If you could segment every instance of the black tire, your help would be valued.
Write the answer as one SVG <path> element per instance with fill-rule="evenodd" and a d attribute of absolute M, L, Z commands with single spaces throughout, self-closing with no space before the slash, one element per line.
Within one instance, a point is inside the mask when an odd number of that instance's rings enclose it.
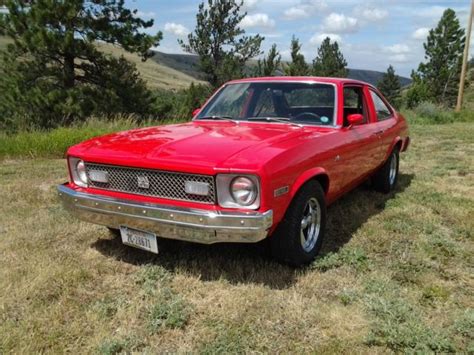
<path fill-rule="evenodd" d="M 372 179 L 374 188 L 377 192 L 387 193 L 391 192 L 395 187 L 397 183 L 398 179 L 399 171 L 399 151 L 396 147 L 392 152 L 387 160 L 384 164 L 374 175 Z M 393 169 L 395 169 L 394 173 L 395 175 L 393 177 Z"/>
<path fill-rule="evenodd" d="M 269 237 L 272 256 L 279 261 L 294 266 L 299 266 L 307 264 L 314 260 L 321 248 L 325 232 L 326 222 L 326 206 L 324 192 L 319 182 L 312 180 L 303 185 L 300 190 L 296 194 L 287 210 L 284 217 L 273 234 Z M 310 205 L 317 203 L 320 211 L 319 216 L 319 229 L 315 241 L 311 238 L 312 242 L 307 244 L 305 249 L 303 245 L 303 240 L 301 235 L 304 222 L 303 217 L 315 209 L 316 205 L 310 207 Z M 306 229 L 307 234 L 303 234 L 306 236 L 310 233 Z M 310 226 L 305 228 L 311 228 L 313 221 Z M 313 216 L 313 219 L 318 217 Z"/>

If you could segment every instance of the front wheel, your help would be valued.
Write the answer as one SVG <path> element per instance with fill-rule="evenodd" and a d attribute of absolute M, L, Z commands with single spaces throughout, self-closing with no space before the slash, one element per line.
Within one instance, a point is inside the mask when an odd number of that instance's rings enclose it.
<path fill-rule="evenodd" d="M 373 178 L 373 182 L 375 190 L 384 193 L 388 193 L 394 189 L 396 185 L 398 179 L 399 167 L 399 152 L 396 147 L 392 152 L 387 160 L 381 168 L 375 174 Z"/>
<path fill-rule="evenodd" d="M 326 207 L 323 189 L 317 181 L 310 181 L 303 186 L 295 196 L 288 209 L 283 220 L 280 223 L 276 230 L 270 238 L 272 255 L 278 260 L 294 266 L 298 266 L 310 263 L 318 253 L 321 248 L 326 224 Z"/>

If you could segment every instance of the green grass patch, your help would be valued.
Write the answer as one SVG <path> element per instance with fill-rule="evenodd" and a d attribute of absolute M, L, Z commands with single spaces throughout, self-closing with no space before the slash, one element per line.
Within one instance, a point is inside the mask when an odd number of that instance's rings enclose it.
<path fill-rule="evenodd" d="M 137 128 L 149 126 L 154 126 L 169 123 L 178 123 L 175 121 L 164 121 L 156 122 L 152 121 L 138 122 L 132 117 L 121 117 L 111 120 L 91 119 L 84 123 L 78 124 L 68 127 L 62 127 L 46 131 L 37 131 L 21 132 L 13 134 L 0 133 L 0 159 L 15 158 L 62 158 L 69 147 L 88 139 L 110 133 Z"/>
<path fill-rule="evenodd" d="M 377 297 L 371 298 L 368 302 L 368 307 L 375 319 L 366 341 L 369 346 L 386 346 L 394 351 L 405 351 L 409 350 L 417 352 L 453 352 L 455 348 L 454 344 L 450 341 L 448 333 L 441 330 L 435 330 L 425 324 L 417 310 L 405 301 L 397 298 L 387 299 Z"/>
<path fill-rule="evenodd" d="M 370 265 L 370 261 L 366 254 L 364 250 L 360 248 L 345 248 L 335 253 L 329 253 L 322 257 L 317 259 L 313 264 L 313 268 L 322 271 L 328 271 L 328 270 L 345 266 L 351 267 L 357 271 L 366 271 Z"/>
<path fill-rule="evenodd" d="M 135 337 L 127 337 L 123 338 L 116 338 L 104 340 L 97 349 L 96 353 L 104 355 L 127 354 L 133 352 L 139 351 L 143 347 L 143 343 Z"/>
<path fill-rule="evenodd" d="M 148 319 L 149 328 L 151 332 L 157 332 L 165 328 L 176 329 L 176 328 L 181 329 L 185 327 L 189 319 L 190 313 L 190 307 L 181 296 L 177 294 L 168 288 L 164 288 L 159 293 L 157 299 L 149 312 Z"/>

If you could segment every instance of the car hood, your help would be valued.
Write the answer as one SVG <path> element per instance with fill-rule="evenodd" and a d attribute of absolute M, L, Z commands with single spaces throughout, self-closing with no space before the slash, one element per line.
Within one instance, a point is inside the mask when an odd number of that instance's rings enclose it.
<path fill-rule="evenodd" d="M 286 124 L 272 123 L 252 123 L 242 122 L 238 124 L 224 121 L 193 121 L 188 123 L 153 127 L 121 132 L 91 139 L 70 148 L 67 154 L 79 157 L 87 161 L 111 164 L 165 169 L 197 172 L 196 169 L 207 173 L 211 170 L 216 171 L 226 161 L 236 155 L 252 160 L 252 152 L 258 148 L 279 144 L 283 141 L 310 133 L 306 129 Z"/>

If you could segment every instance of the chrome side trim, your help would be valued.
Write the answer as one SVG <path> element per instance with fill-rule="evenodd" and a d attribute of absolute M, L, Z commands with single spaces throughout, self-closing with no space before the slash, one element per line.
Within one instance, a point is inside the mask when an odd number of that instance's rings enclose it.
<path fill-rule="evenodd" d="M 81 220 L 114 228 L 118 228 L 122 225 L 152 232 L 163 238 L 175 239 L 208 244 L 220 242 L 257 242 L 263 239 L 268 235 L 268 231 L 273 223 L 273 211 L 271 210 L 262 213 L 254 211 L 245 212 L 225 211 L 214 211 L 166 206 L 155 204 L 123 200 L 100 195 L 79 192 L 64 185 L 58 185 L 58 191 L 59 197 L 65 208 Z"/>

